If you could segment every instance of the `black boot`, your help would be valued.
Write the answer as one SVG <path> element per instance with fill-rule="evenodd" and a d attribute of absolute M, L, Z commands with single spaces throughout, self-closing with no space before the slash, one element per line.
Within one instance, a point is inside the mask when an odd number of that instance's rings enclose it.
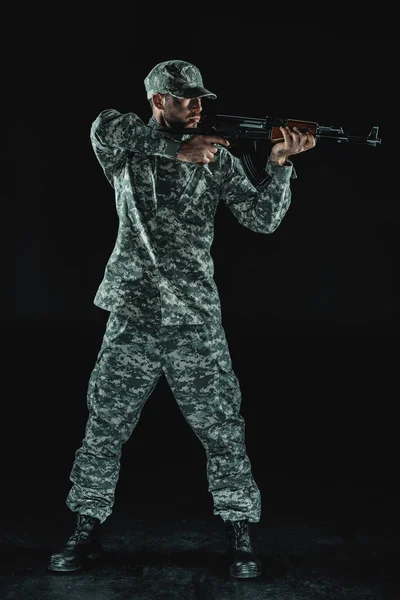
<path fill-rule="evenodd" d="M 261 562 L 254 553 L 251 543 L 249 534 L 248 521 L 246 520 L 231 521 L 227 520 L 226 524 L 229 553 L 232 560 L 230 568 L 230 574 L 237 578 L 250 578 L 259 576 L 261 573 Z"/>
<path fill-rule="evenodd" d="M 102 554 L 102 549 L 100 544 L 99 533 L 100 522 L 97 518 L 78 513 L 76 529 L 74 533 L 68 540 L 64 548 L 61 552 L 52 555 L 49 562 L 48 569 L 52 571 L 65 572 L 75 571 L 81 568 L 85 563 L 86 559 L 94 559 L 99 558 Z"/>

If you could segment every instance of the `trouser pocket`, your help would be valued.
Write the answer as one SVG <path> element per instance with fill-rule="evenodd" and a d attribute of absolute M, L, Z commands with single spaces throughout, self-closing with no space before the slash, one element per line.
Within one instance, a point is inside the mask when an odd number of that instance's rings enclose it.
<path fill-rule="evenodd" d="M 222 324 L 204 324 L 193 326 L 197 340 L 204 352 L 209 354 L 210 358 L 215 361 L 216 366 L 225 373 L 227 373 L 232 370 L 232 363 L 229 349 L 225 333 Z"/>

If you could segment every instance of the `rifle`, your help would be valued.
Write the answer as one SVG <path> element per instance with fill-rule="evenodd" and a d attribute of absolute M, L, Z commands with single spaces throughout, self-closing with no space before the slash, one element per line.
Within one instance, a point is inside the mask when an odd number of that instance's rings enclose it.
<path fill-rule="evenodd" d="M 197 128 L 183 128 L 179 133 L 194 135 L 215 135 L 229 140 L 232 144 L 228 148 L 234 155 L 237 142 L 251 141 L 253 145 L 253 150 L 243 150 L 237 155 L 240 159 L 245 172 L 250 180 L 257 188 L 266 181 L 266 172 L 257 165 L 257 142 L 266 140 L 273 143 L 283 141 L 282 131 L 278 127 L 297 127 L 303 132 L 310 132 L 317 140 L 328 139 L 344 144 L 360 144 L 375 146 L 382 143 L 379 134 L 379 126 L 373 126 L 367 136 L 351 135 L 345 132 L 342 127 L 326 126 L 313 121 L 300 120 L 281 117 L 273 117 L 257 118 L 217 114 L 209 114 L 202 118 Z"/>

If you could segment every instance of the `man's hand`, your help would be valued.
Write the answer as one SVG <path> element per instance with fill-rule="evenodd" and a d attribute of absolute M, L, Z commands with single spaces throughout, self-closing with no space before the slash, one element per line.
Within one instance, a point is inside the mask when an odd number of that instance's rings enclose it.
<path fill-rule="evenodd" d="M 180 148 L 177 154 L 176 158 L 185 162 L 191 162 L 199 164 L 207 164 L 213 160 L 218 149 L 215 144 L 221 144 L 226 146 L 230 145 L 229 141 L 221 137 L 206 135 L 195 135 L 189 140 L 181 143 Z"/>
<path fill-rule="evenodd" d="M 303 132 L 296 127 L 291 128 L 289 127 L 280 127 L 284 140 L 284 141 L 275 143 L 270 154 L 270 158 L 272 161 L 282 165 L 286 162 L 288 156 L 303 152 L 313 148 L 316 144 L 316 138 L 310 133 Z"/>

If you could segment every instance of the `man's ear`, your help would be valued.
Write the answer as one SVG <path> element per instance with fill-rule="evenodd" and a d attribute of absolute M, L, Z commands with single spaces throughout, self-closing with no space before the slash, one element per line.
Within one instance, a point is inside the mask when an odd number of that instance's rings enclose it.
<path fill-rule="evenodd" d="M 152 100 L 153 104 L 156 108 L 160 110 L 164 110 L 164 95 L 159 93 L 155 93 L 154 95 L 153 93 Z"/>

